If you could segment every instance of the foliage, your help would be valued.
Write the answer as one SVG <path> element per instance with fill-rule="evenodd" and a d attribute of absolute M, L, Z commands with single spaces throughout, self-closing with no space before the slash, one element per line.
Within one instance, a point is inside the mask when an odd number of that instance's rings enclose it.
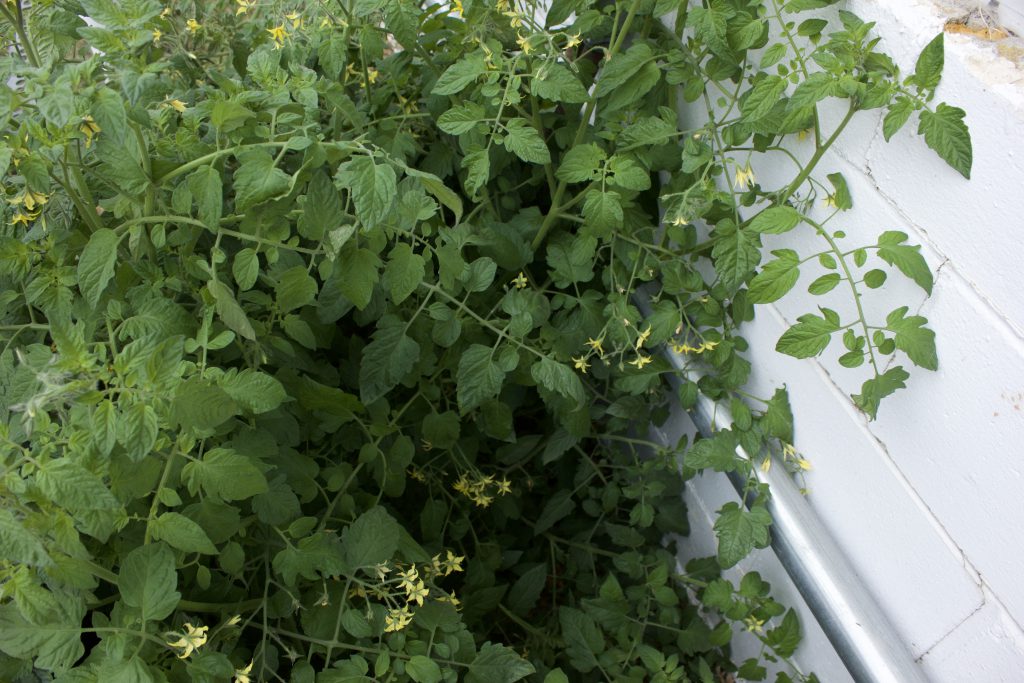
<path fill-rule="evenodd" d="M 732 662 L 729 645 L 737 628 L 762 641 L 765 660 L 787 662 L 799 641 L 800 625 L 753 572 L 734 585 L 719 575 L 769 539 L 768 491 L 738 447 L 767 464 L 773 451 L 799 471 L 786 392 L 755 404 L 741 391 L 750 370 L 736 326 L 795 286 L 801 266 L 825 269 L 810 290 L 822 296 L 846 282 L 857 313 L 808 312 L 779 341 L 779 350 L 799 358 L 818 355 L 841 332 L 844 366 L 872 368 L 856 403 L 871 415 L 909 376 L 880 358 L 898 351 L 925 369 L 936 367 L 933 333 L 904 305 L 870 325 L 860 299 L 895 269 L 929 291 L 932 278 L 918 248 L 896 231 L 851 249 L 826 224 L 853 204 L 842 175 L 829 174 L 830 190 L 811 174 L 856 112 L 884 107 L 887 139 L 917 111 L 924 141 L 966 177 L 972 156 L 961 110 L 931 101 L 943 67 L 941 37 L 927 47 L 910 78 L 903 79 L 862 22 L 847 12 L 802 18 L 829 0 L 675 2 L 555 0 L 546 16 L 503 0 L 423 7 L 408 0 L 361 0 L 299 7 L 242 0 L 162 6 L 153 0 L 3 3 L 6 83 L 0 114 L 7 208 L 0 244 L 2 291 L 0 542 L 0 678 L 16 681 L 316 681 L 712 681 L 765 678 L 764 661 Z M 718 517 L 719 555 L 677 568 L 675 550 L 688 525 L 681 497 L 684 480 L 707 468 L 747 477 L 750 507 L 727 504 Z M 673 400 L 691 408 L 699 395 L 731 402 L 733 427 L 693 443 L 652 444 L 644 427 L 665 423 Z M 800 132 L 810 130 L 815 148 L 786 185 L 765 189 L 753 179 L 749 156 L 783 154 Z M 814 230 L 828 247 L 811 256 L 780 248 L 762 265 L 762 244 L 797 228 Z M 671 396 L 662 380 L 674 371 L 658 346 L 668 345 L 702 376 Z M 680 130 L 676 109 L 685 102 L 704 104 L 707 124 Z M 820 124 L 834 100 L 848 107 L 836 125 Z M 818 220 L 810 206 L 822 191 L 834 212 Z M 814 679 L 784 665 L 777 680 Z"/>

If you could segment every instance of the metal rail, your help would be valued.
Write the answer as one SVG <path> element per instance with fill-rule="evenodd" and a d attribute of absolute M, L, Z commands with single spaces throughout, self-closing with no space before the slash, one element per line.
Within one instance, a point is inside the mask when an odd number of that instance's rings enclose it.
<path fill-rule="evenodd" d="M 789 474 L 780 466 L 766 473 L 755 467 L 758 479 L 769 485 L 772 495 L 767 507 L 772 516 L 772 548 L 849 672 L 858 683 L 927 683 L 928 679 L 841 550 L 808 503 Z M 703 435 L 729 428 L 732 420 L 728 407 L 701 395 L 696 406 L 689 414 Z M 666 347 L 663 354 L 680 373 L 669 376 L 678 389 L 682 377 L 697 382 L 700 374 L 685 367 L 683 358 Z M 745 479 L 734 474 L 728 478 L 742 499 L 745 489 Z M 648 301 L 639 294 L 636 301 L 645 314 L 650 312 Z M 736 448 L 741 457 L 750 458 L 742 448 Z"/>

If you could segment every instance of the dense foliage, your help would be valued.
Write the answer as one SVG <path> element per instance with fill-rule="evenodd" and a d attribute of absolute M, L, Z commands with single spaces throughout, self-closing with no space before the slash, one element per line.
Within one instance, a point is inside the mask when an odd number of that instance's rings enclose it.
<path fill-rule="evenodd" d="M 785 664 L 799 642 L 800 626 L 755 573 L 734 586 L 719 573 L 769 541 L 768 492 L 755 475 L 773 454 L 799 471 L 785 391 L 759 402 L 741 392 L 750 369 L 736 326 L 796 285 L 800 267 L 824 269 L 810 290 L 823 296 L 844 282 L 857 311 L 808 313 L 779 340 L 779 351 L 810 358 L 842 335 L 843 365 L 870 369 L 856 403 L 871 415 L 908 374 L 881 358 L 898 351 L 926 369 L 936 365 L 932 332 L 903 306 L 878 325 L 866 319 L 860 298 L 894 267 L 928 290 L 932 279 L 918 249 L 894 231 L 852 248 L 826 223 L 853 205 L 841 174 L 823 185 L 811 174 L 855 113 L 884 106 L 886 138 L 916 113 L 926 142 L 966 176 L 971 152 L 960 109 L 931 102 L 942 68 L 942 38 L 930 44 L 906 80 L 870 37 L 870 26 L 848 13 L 798 16 L 831 0 L 715 0 L 690 6 L 678 0 L 556 0 L 546 13 L 502 0 L 423 6 L 407 0 L 360 0 L 289 6 L 256 0 L 160 4 L 155 0 L 52 0 L 0 5 L 5 45 L 0 157 L 7 203 L 0 242 L 0 415 L 0 679 L 16 681 L 365 681 L 719 681 L 764 678 L 763 660 L 732 661 L 733 629 L 749 630 L 783 681 L 809 678 Z M 747 476 L 750 508 L 729 503 L 719 513 L 719 556 L 676 567 L 676 545 L 687 531 L 682 482 L 704 468 Z M 650 443 L 646 426 L 665 422 L 673 403 L 690 408 L 701 394 L 730 403 L 735 424 L 694 446 Z M 784 187 L 763 188 L 752 175 L 751 157 L 786 155 L 788 141 L 807 132 L 815 144 Z M 798 227 L 821 235 L 825 251 L 804 256 L 785 248 L 761 266 L 763 240 Z M 698 371 L 675 396 L 662 380 L 674 370 L 657 348 L 669 347 Z M 686 102 L 706 108 L 700 122 L 681 128 L 676 114 Z M 837 100 L 845 107 L 834 125 L 820 124 Z"/>

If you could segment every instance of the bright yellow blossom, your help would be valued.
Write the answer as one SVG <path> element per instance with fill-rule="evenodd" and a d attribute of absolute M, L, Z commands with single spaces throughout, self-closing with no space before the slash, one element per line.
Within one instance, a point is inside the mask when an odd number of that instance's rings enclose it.
<path fill-rule="evenodd" d="M 22 205 L 29 213 L 33 212 L 48 201 L 48 196 L 42 193 L 36 192 L 27 189 L 9 201 L 13 205 Z"/>
<path fill-rule="evenodd" d="M 420 579 L 412 589 L 407 590 L 407 601 L 411 603 L 414 601 L 422 607 L 424 598 L 428 597 L 429 593 L 429 589 L 425 586 L 424 582 Z"/>
<path fill-rule="evenodd" d="M 208 626 L 195 627 L 189 623 L 184 623 L 186 631 L 178 640 L 168 643 L 169 647 L 179 648 L 183 648 L 183 652 L 177 656 L 181 659 L 184 659 L 188 657 L 195 651 L 207 642 L 207 636 Z"/>
<path fill-rule="evenodd" d="M 169 7 L 165 7 L 161 12 L 159 16 L 160 16 L 161 19 L 167 19 L 170 15 L 172 13 L 172 9 Z"/>
<path fill-rule="evenodd" d="M 302 19 L 300 14 L 296 12 L 293 12 L 284 16 L 291 22 L 293 30 L 300 27 Z"/>
<path fill-rule="evenodd" d="M 385 632 L 396 632 L 405 628 L 412 621 L 412 615 L 407 606 L 397 609 L 391 609 L 385 617 L 385 623 L 386 625 Z"/>
<path fill-rule="evenodd" d="M 236 0 L 236 4 L 239 6 L 236 9 L 236 16 L 242 15 L 246 13 L 256 5 L 255 0 Z"/>
<path fill-rule="evenodd" d="M 461 0 L 453 0 L 453 5 L 452 3 L 453 8 L 459 17 L 464 17 L 464 8 L 463 4 Z"/>
<path fill-rule="evenodd" d="M 604 350 L 602 345 L 603 341 L 603 337 L 597 339 L 589 338 L 586 343 L 590 348 L 598 353 L 603 356 L 604 354 Z"/>
<path fill-rule="evenodd" d="M 633 365 L 638 369 L 641 369 L 645 366 L 653 361 L 652 357 L 639 354 L 635 360 L 629 362 L 628 364 Z"/>
<path fill-rule="evenodd" d="M 511 493 L 511 483 L 508 479 L 503 477 L 498 483 L 498 488 L 497 493 L 500 495 L 506 495 Z"/>
<path fill-rule="evenodd" d="M 252 659 L 249 664 L 245 668 L 235 670 L 234 679 L 233 683 L 251 683 L 250 675 L 253 665 Z"/>
<path fill-rule="evenodd" d="M 766 456 L 761 463 L 760 470 L 764 473 L 768 473 L 771 467 L 772 461 L 770 456 Z"/>
<path fill-rule="evenodd" d="M 27 214 L 19 210 L 14 215 L 11 220 L 12 224 L 16 225 L 20 223 L 26 226 L 38 216 L 38 212 L 34 213 L 30 212 Z"/>
<path fill-rule="evenodd" d="M 154 44 L 158 46 L 163 35 L 162 31 L 159 29 L 154 29 L 152 32 L 152 39 Z"/>
<path fill-rule="evenodd" d="M 275 45 L 275 49 L 279 49 L 283 46 L 288 35 L 283 24 L 266 30 L 270 35 Z"/>
<path fill-rule="evenodd" d="M 180 113 L 185 113 L 187 106 L 182 100 L 174 99 L 167 102 L 166 104 L 174 109 Z"/>
<path fill-rule="evenodd" d="M 400 579 L 400 587 L 406 591 L 407 593 L 416 587 L 416 582 L 419 581 L 419 575 L 415 566 L 411 566 L 407 571 L 399 572 L 398 576 Z"/>
<path fill-rule="evenodd" d="M 367 74 L 369 83 L 372 84 L 376 82 L 379 76 L 379 71 L 373 67 L 369 67 L 366 72 Z"/>
<path fill-rule="evenodd" d="M 755 176 L 748 162 L 743 168 L 738 167 L 735 173 L 734 182 L 736 189 L 747 189 L 755 180 Z"/>
<path fill-rule="evenodd" d="M 686 218 L 680 214 L 681 215 L 676 215 L 672 221 L 672 225 L 677 226 L 683 226 L 689 224 Z"/>
<path fill-rule="evenodd" d="M 517 41 L 516 41 L 524 55 L 530 55 L 533 49 L 528 37 L 521 34 L 517 36 Z"/>
<path fill-rule="evenodd" d="M 516 289 L 523 289 L 528 286 L 528 281 L 526 277 L 523 272 L 520 272 L 517 277 L 512 280 L 512 284 L 514 285 Z"/>
<path fill-rule="evenodd" d="M 82 116 L 82 121 L 80 125 L 80 131 L 86 136 L 86 148 L 90 148 L 93 138 L 102 130 L 98 124 L 94 121 L 93 117 L 89 115 Z"/>
<path fill-rule="evenodd" d="M 635 345 L 635 349 L 639 350 L 648 339 L 652 331 L 652 327 L 648 326 L 646 330 L 639 335 Z"/>
<path fill-rule="evenodd" d="M 569 37 L 566 45 L 566 49 L 570 49 L 576 47 L 582 43 L 581 37 L 579 33 L 577 33 L 570 36 Z"/>
<path fill-rule="evenodd" d="M 461 603 L 453 593 L 452 595 L 448 596 L 444 596 L 437 598 L 437 602 L 449 603 L 458 610 L 461 605 Z"/>
<path fill-rule="evenodd" d="M 194 19 L 188 19 L 186 22 L 186 28 L 190 33 L 194 34 L 198 32 L 203 26 Z"/>
<path fill-rule="evenodd" d="M 573 360 L 575 369 L 579 370 L 583 373 L 585 373 L 589 367 L 589 365 L 585 357 L 573 357 L 572 360 Z"/>
<path fill-rule="evenodd" d="M 391 569 L 386 562 L 378 564 L 374 566 L 374 570 L 379 580 L 383 581 L 386 579 L 386 575 L 391 572 Z"/>
<path fill-rule="evenodd" d="M 807 460 L 803 458 L 798 458 L 796 462 L 799 468 L 804 471 L 808 471 L 812 469 L 811 463 Z"/>
<path fill-rule="evenodd" d="M 446 550 L 446 558 L 444 562 L 445 566 L 445 574 L 446 576 L 454 572 L 463 572 L 462 563 L 465 559 L 465 556 L 457 556 L 450 550 Z"/>

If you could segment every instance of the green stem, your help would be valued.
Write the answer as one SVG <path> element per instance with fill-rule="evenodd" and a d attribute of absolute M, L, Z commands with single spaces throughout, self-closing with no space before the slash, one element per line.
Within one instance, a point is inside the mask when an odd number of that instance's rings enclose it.
<path fill-rule="evenodd" d="M 22 13 L 19 5 L 17 11 L 17 17 L 11 13 L 7 6 L 7 3 L 0 3 L 0 13 L 9 20 L 17 34 L 26 54 L 26 58 L 32 67 L 39 68 L 39 60 L 29 39 L 25 30 Z"/>
<path fill-rule="evenodd" d="M 155 490 L 146 523 L 143 544 L 146 545 L 150 543 L 152 534 L 152 523 L 156 516 L 160 504 L 159 493 L 166 483 L 170 473 L 172 464 L 178 451 L 177 446 L 171 450 L 167 458 L 160 480 Z"/>
<path fill-rule="evenodd" d="M 223 156 L 235 154 L 244 149 L 267 147 L 272 148 L 288 147 L 289 141 L 279 141 L 245 144 L 212 152 L 197 158 L 173 169 L 161 176 L 153 179 L 154 184 L 160 184 L 186 174 L 199 167 L 211 164 Z"/>
<path fill-rule="evenodd" d="M 830 147 L 845 128 L 856 111 L 856 104 L 851 102 L 846 114 L 832 134 L 826 141 L 817 147 L 815 153 L 809 160 L 800 173 L 786 189 L 781 193 L 776 201 L 779 205 L 785 203 L 789 198 L 804 182 Z"/>

